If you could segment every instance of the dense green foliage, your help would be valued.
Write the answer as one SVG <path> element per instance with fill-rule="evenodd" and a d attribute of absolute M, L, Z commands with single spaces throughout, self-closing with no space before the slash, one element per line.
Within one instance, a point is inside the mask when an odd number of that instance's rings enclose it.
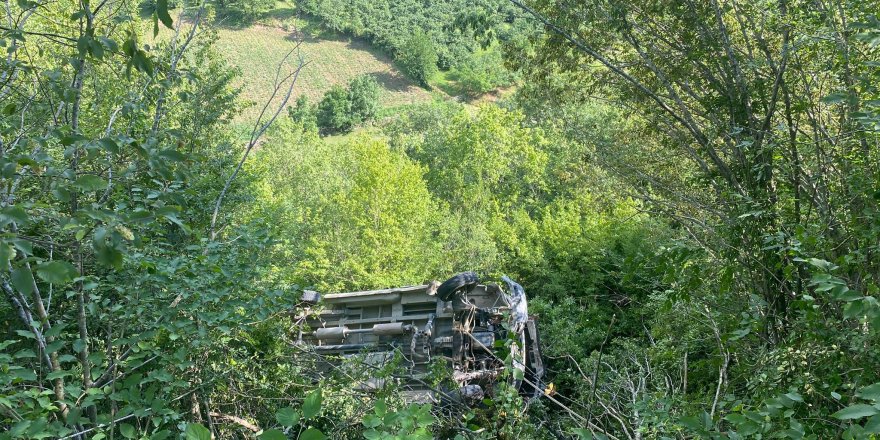
<path fill-rule="evenodd" d="M 333 30 L 341 32 L 348 32 L 356 36 L 368 37 L 372 42 L 394 54 L 402 52 L 405 45 L 417 33 L 422 33 L 439 55 L 443 66 L 450 66 L 463 57 L 474 44 L 467 34 L 453 30 L 448 27 L 462 11 L 467 9 L 468 3 L 463 1 L 449 2 L 391 1 L 367 1 L 307 0 L 298 4 L 302 10 L 321 18 L 324 25 Z"/>
<path fill-rule="evenodd" d="M 705 437 L 863 438 L 877 432 L 880 417 L 861 425 L 875 410 L 855 414 L 872 393 L 865 387 L 880 380 L 875 369 L 861 370 L 880 361 L 867 347 L 878 341 L 876 242 L 878 176 L 875 171 L 878 141 L 871 101 L 877 97 L 877 68 L 876 7 L 860 2 L 779 3 L 658 1 L 637 5 L 614 1 L 585 3 L 573 8 L 554 1 L 530 2 L 555 29 L 535 46 L 512 52 L 526 78 L 519 100 L 539 125 L 563 130 L 569 138 L 595 145 L 594 161 L 628 183 L 634 197 L 687 234 L 663 247 L 671 287 L 658 298 L 642 339 L 622 342 L 599 365 L 597 359 L 579 361 L 604 370 L 605 381 L 582 387 L 583 400 L 602 405 L 595 412 L 612 432 Z M 599 142 L 607 130 L 592 115 L 595 95 L 603 95 L 614 118 L 627 118 L 630 132 L 616 143 Z M 633 398 L 622 402 L 620 392 Z"/>
<path fill-rule="evenodd" d="M 243 21 L 250 21 L 271 10 L 276 5 L 276 0 L 213 0 L 213 6 L 215 7 L 218 18 L 224 21 L 229 21 L 236 23 Z"/>
<path fill-rule="evenodd" d="M 423 31 L 418 30 L 401 45 L 397 55 L 397 61 L 403 71 L 423 86 L 427 86 L 429 81 L 437 71 L 438 55 L 433 43 Z"/>
<path fill-rule="evenodd" d="M 267 179 L 258 186 L 265 206 L 256 216 L 269 219 L 278 230 L 279 273 L 284 281 L 316 286 L 323 291 L 403 284 L 423 279 L 436 270 L 428 257 L 414 262 L 409 256 L 437 254 L 431 235 L 434 207 L 428 191 L 421 178 L 423 171 L 418 165 L 398 152 L 391 151 L 384 141 L 357 136 L 342 146 L 328 144 L 293 125 L 281 124 L 271 138 L 270 143 L 259 155 L 259 165 Z"/>
<path fill-rule="evenodd" d="M 351 103 L 351 116 L 355 123 L 359 123 L 373 119 L 377 114 L 379 110 L 379 102 L 380 86 L 373 76 L 368 75 L 364 75 L 354 79 L 349 83 L 348 90 L 348 99 Z"/>
<path fill-rule="evenodd" d="M 369 75 L 363 75 L 352 80 L 346 88 L 336 85 L 326 92 L 321 101 L 315 106 L 310 105 L 305 96 L 301 96 L 297 101 L 295 106 L 289 108 L 288 114 L 293 121 L 299 124 L 305 129 L 316 128 L 323 134 L 335 134 L 349 132 L 355 126 L 371 120 L 376 116 L 379 110 L 379 100 L 380 88 L 375 78 Z"/>
<path fill-rule="evenodd" d="M 404 72 L 426 87 L 438 67 L 445 70 L 465 65 L 463 74 L 469 82 L 466 92 L 477 93 L 472 81 L 482 81 L 481 87 L 490 87 L 487 82 L 506 86 L 507 73 L 501 62 L 485 62 L 472 54 L 492 41 L 510 41 L 530 32 L 534 23 L 520 19 L 514 7 L 507 2 L 495 0 L 466 1 L 462 0 L 436 2 L 376 0 L 307 0 L 297 3 L 302 10 L 320 18 L 323 25 L 334 31 L 345 32 L 358 37 L 365 37 L 394 56 Z"/>
<path fill-rule="evenodd" d="M 352 128 L 353 120 L 351 116 L 352 112 L 351 108 L 352 104 L 347 90 L 340 85 L 335 85 L 325 93 L 322 99 L 317 105 L 315 112 L 317 126 L 327 133 L 336 133 L 348 131 Z"/>
<path fill-rule="evenodd" d="M 341 143 L 327 143 L 297 124 L 280 125 L 258 157 L 256 173 L 264 177 L 257 190 L 264 205 L 254 213 L 276 227 L 273 236 L 284 237 L 274 248 L 273 260 L 281 263 L 271 271 L 283 282 L 311 286 L 323 291 L 361 289 L 423 282 L 443 273 L 474 269 L 486 274 L 509 274 L 524 282 L 542 314 L 546 312 L 550 353 L 588 354 L 600 345 L 612 314 L 622 313 L 614 333 L 622 337 L 641 335 L 651 293 L 663 286 L 663 268 L 651 259 L 658 257 L 652 243 L 669 239 L 673 234 L 662 224 L 638 212 L 638 204 L 615 193 L 592 196 L 584 187 L 599 176 L 562 157 L 553 157 L 561 139 L 549 137 L 543 130 L 523 127 L 523 115 L 487 105 L 474 112 L 456 105 L 441 103 L 411 109 L 385 124 L 386 142 L 362 134 Z M 511 420 L 512 427 L 499 422 L 497 434 L 506 430 L 532 429 L 526 420 Z M 575 334 L 571 331 L 570 317 L 583 316 Z M 569 167 L 566 180 L 555 178 L 565 166 Z"/>
<path fill-rule="evenodd" d="M 139 432 L 157 439 L 175 435 L 192 414 L 200 421 L 198 406 L 208 400 L 216 380 L 225 377 L 228 361 L 253 349 L 230 350 L 230 344 L 272 313 L 268 305 L 288 302 L 286 293 L 263 286 L 250 254 L 267 243 L 258 230 L 238 231 L 226 209 L 218 217 L 217 226 L 242 233 L 235 247 L 206 240 L 211 205 L 238 153 L 225 126 L 236 106 L 231 73 L 211 48 L 211 32 L 150 48 L 138 43 L 138 23 L 124 21 L 138 15 L 136 10 L 91 9 L 90 5 L 20 3 L 8 11 L 18 30 L 5 32 L 10 49 L 3 65 L 2 170 L 2 289 L 4 293 L 0 363 L 0 438 L 56 438 L 87 430 L 90 438 L 101 438 L 112 430 L 129 438 Z M 155 22 L 172 26 L 168 12 L 160 7 L 154 10 Z M 61 37 L 41 37 L 38 28 L 80 42 L 71 48 Z M 242 188 L 241 181 L 229 187 L 232 196 Z M 238 200 L 231 196 L 225 207 L 234 210 Z"/>
<path fill-rule="evenodd" d="M 426 85 L 438 67 L 446 69 L 472 97 L 511 81 L 499 56 L 521 83 L 510 100 L 477 106 L 441 101 L 380 111 L 381 86 L 371 75 L 331 89 L 317 105 L 300 97 L 284 119 L 261 118 L 246 144 L 229 121 L 241 108 L 235 74 L 213 47 L 216 33 L 203 20 L 216 7 L 254 16 L 274 7 L 264 2 L 210 2 L 179 17 L 166 1 L 108 2 L 8 2 L 0 35 L 6 53 L 0 66 L 0 363 L 0 438 L 187 438 L 333 439 L 390 438 L 521 439 L 543 438 L 870 439 L 880 436 L 880 293 L 877 237 L 880 233 L 880 24 L 875 3 L 850 1 L 791 2 L 654 0 L 637 4 L 613 0 L 579 3 L 533 0 L 521 11 L 513 3 L 307 0 L 300 6 L 332 29 L 364 36 L 390 52 L 408 73 Z M 302 285 L 325 292 L 423 283 L 472 269 L 489 279 L 509 275 L 524 286 L 538 319 L 548 372 L 546 397 L 525 403 L 505 381 L 478 407 L 462 409 L 404 403 L 395 383 L 406 367 L 396 358 L 379 367 L 344 361 L 318 378 L 314 366 L 323 359 L 293 342 L 302 325 L 291 318 Z M 426 381 L 439 387 L 453 382 L 440 361 Z M 384 380 L 375 393 L 354 386 L 370 377 Z M 369 120 L 371 127 L 337 139 L 331 135 L 349 132 Z M 543 33 L 525 32 L 543 22 Z"/>
<path fill-rule="evenodd" d="M 466 96 L 474 98 L 494 90 L 499 87 L 505 86 L 513 83 L 513 75 L 505 69 L 501 68 L 503 64 L 502 55 L 499 50 L 487 50 L 473 53 L 454 70 L 451 76 L 457 81 L 462 91 Z"/>

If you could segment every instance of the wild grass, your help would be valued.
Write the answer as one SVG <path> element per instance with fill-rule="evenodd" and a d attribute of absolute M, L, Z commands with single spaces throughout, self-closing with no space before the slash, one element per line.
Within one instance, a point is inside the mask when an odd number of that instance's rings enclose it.
<path fill-rule="evenodd" d="M 301 73 L 290 102 L 294 103 L 297 97 L 304 95 L 312 102 L 318 102 L 325 92 L 336 84 L 344 85 L 359 75 L 369 74 L 376 78 L 382 88 L 381 102 L 386 108 L 431 100 L 431 94 L 411 81 L 395 68 L 389 57 L 363 40 L 331 35 L 317 31 L 308 21 L 296 18 L 293 8 L 279 8 L 253 25 L 220 27 L 217 48 L 226 58 L 230 65 L 240 69 L 239 84 L 242 88 L 242 98 L 252 104 L 241 113 L 237 122 L 249 122 L 254 120 L 273 89 L 276 69 L 280 61 L 301 40 L 299 55 L 308 63 Z"/>

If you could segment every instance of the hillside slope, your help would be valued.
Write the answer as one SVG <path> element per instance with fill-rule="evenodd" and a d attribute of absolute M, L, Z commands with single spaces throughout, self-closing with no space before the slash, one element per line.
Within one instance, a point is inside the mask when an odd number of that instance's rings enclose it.
<path fill-rule="evenodd" d="M 320 99 L 324 92 L 336 84 L 344 85 L 357 76 L 365 74 L 373 75 L 382 87 L 382 103 L 386 106 L 394 106 L 431 100 L 431 94 L 413 83 L 394 67 L 390 58 L 362 40 L 339 38 L 320 38 L 302 36 L 301 56 L 309 63 L 302 72 L 291 102 L 301 95 L 306 95 L 312 103 Z M 242 87 L 244 99 L 261 105 L 271 92 L 276 68 L 281 59 L 297 44 L 298 34 L 279 27 L 257 24 L 244 28 L 224 28 L 219 31 L 218 50 L 227 57 L 230 64 L 240 69 L 242 74 L 239 80 Z M 253 105 L 243 111 L 239 118 L 242 122 L 252 120 L 259 112 L 258 105 Z"/>

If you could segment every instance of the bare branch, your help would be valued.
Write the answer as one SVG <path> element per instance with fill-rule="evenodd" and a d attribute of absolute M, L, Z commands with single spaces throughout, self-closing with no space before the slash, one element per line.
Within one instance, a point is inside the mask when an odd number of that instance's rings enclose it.
<path fill-rule="evenodd" d="M 237 176 L 253 148 L 258 142 L 265 132 L 274 122 L 286 106 L 289 101 L 301 71 L 308 63 L 300 56 L 297 65 L 294 70 L 282 78 L 281 72 L 287 60 L 294 52 L 298 52 L 301 41 L 282 59 L 276 70 L 276 80 L 274 89 L 271 95 L 266 101 L 251 133 L 250 138 L 243 155 L 233 172 L 226 181 L 216 200 L 210 224 L 210 240 L 216 239 L 217 232 L 216 225 L 217 220 L 223 200 L 231 184 Z M 282 100 L 277 106 L 271 116 L 264 123 L 263 119 L 275 97 L 284 89 L 287 89 Z"/>

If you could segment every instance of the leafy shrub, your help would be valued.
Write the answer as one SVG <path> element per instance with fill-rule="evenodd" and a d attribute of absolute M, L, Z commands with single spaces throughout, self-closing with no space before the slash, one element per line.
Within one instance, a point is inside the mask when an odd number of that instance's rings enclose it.
<path fill-rule="evenodd" d="M 358 123 L 366 121 L 375 117 L 379 109 L 379 102 L 380 86 L 373 76 L 366 75 L 361 75 L 350 82 L 348 89 L 348 96 L 351 103 L 351 112 L 354 122 Z"/>
<path fill-rule="evenodd" d="M 304 131 L 317 131 L 318 127 L 317 120 L 317 109 L 308 100 L 306 96 L 303 95 L 298 98 L 294 107 L 288 107 L 288 116 L 295 122 L 299 123 L 302 127 Z"/>
<path fill-rule="evenodd" d="M 336 85 L 328 91 L 318 105 L 315 117 L 315 122 L 322 133 L 330 134 L 350 131 L 354 126 L 374 118 L 378 112 L 380 87 L 374 78 L 368 75 L 363 75 L 352 80 L 346 88 Z M 291 110 L 291 117 L 298 121 L 307 122 L 311 111 L 306 101 L 297 101 L 297 107 Z"/>
<path fill-rule="evenodd" d="M 331 133 L 344 132 L 350 130 L 353 124 L 351 113 L 351 102 L 348 96 L 348 91 L 340 85 L 334 85 L 324 96 L 318 105 L 317 112 L 317 123 L 322 132 L 327 133 Z"/>
<path fill-rule="evenodd" d="M 437 421 L 431 411 L 431 404 L 409 404 L 404 408 L 397 411 L 388 408 L 384 400 L 378 400 L 373 407 L 373 413 L 365 416 L 362 424 L 366 429 L 363 433 L 364 438 L 369 440 L 376 439 L 392 439 L 428 440 L 433 438 L 429 428 Z"/>
<path fill-rule="evenodd" d="M 511 73 L 504 68 L 501 53 L 497 50 L 489 50 L 489 51 L 473 53 L 465 62 L 458 66 L 453 75 L 454 79 L 458 81 L 463 93 L 472 98 L 489 92 L 497 88 L 509 85 L 513 80 Z"/>
<path fill-rule="evenodd" d="M 418 31 L 400 48 L 396 58 L 402 70 L 416 81 L 423 86 L 428 86 L 428 81 L 437 71 L 438 54 L 431 40 L 424 32 Z"/>

